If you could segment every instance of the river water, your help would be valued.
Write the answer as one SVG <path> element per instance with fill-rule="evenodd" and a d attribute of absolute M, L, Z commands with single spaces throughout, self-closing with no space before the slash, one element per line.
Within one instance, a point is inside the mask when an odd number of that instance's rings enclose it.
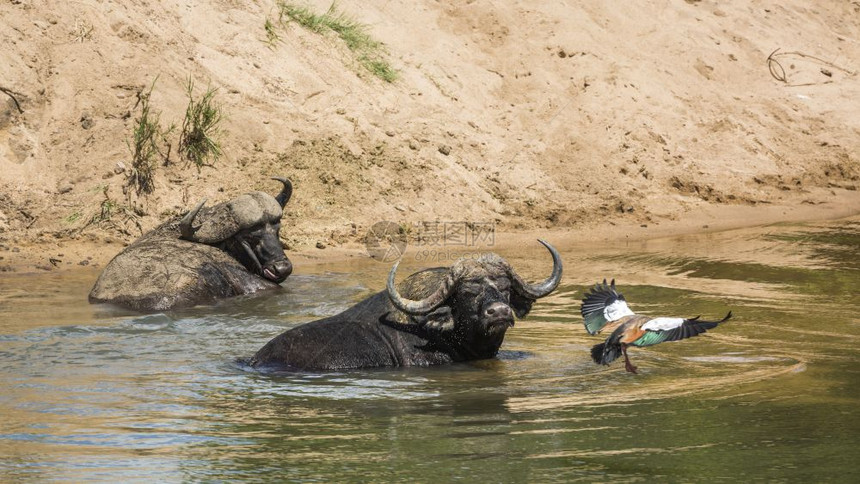
<path fill-rule="evenodd" d="M 0 287 L 0 481 L 348 481 L 635 482 L 659 480 L 665 482 L 765 481 L 772 482 L 859 482 L 855 464 L 860 446 L 860 218 L 835 222 L 778 226 L 641 242 L 577 245 L 554 241 L 565 259 L 565 281 L 555 294 L 536 303 L 533 312 L 509 331 L 498 359 L 440 367 L 353 371 L 319 374 L 262 374 L 240 363 L 273 336 L 297 324 L 336 313 L 383 287 L 388 265 L 370 260 L 297 269 L 280 293 L 234 299 L 214 306 L 145 316 L 87 304 L 86 296 L 98 273 L 92 270 L 57 274 L 3 275 Z M 732 309 L 733 320 L 698 338 L 629 351 L 641 374 L 627 374 L 620 360 L 607 368 L 591 363 L 588 349 L 601 339 L 586 334 L 577 310 L 584 290 L 602 278 L 614 278 L 634 311 L 654 315 L 719 318 Z M 552 267 L 546 251 L 537 245 L 499 251 L 529 280 L 543 279 Z M 400 275 L 429 265 L 408 252 Z"/>

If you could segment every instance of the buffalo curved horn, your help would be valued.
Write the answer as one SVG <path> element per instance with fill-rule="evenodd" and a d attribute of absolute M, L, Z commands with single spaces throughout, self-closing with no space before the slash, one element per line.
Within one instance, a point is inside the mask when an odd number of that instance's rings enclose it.
<path fill-rule="evenodd" d="M 242 247 L 254 265 L 256 269 L 258 274 L 263 275 L 263 268 L 261 263 L 248 242 L 242 237 L 237 237 Z"/>
<path fill-rule="evenodd" d="M 393 305 L 402 312 L 412 315 L 424 315 L 430 313 L 444 303 L 453 290 L 456 281 L 450 272 L 446 278 L 437 290 L 427 298 L 417 301 L 408 299 L 401 296 L 397 291 L 395 284 L 395 278 L 397 269 L 400 261 L 398 261 L 390 271 L 387 283 L 387 293 Z"/>
<path fill-rule="evenodd" d="M 293 189 L 292 184 L 288 179 L 281 177 L 272 177 L 273 180 L 279 181 L 283 184 L 283 188 L 281 192 L 275 197 L 278 202 L 283 209 L 287 203 L 290 199 L 292 194 Z"/>
<path fill-rule="evenodd" d="M 515 290 L 522 295 L 532 299 L 536 299 L 544 297 L 548 295 L 557 288 L 561 280 L 563 267 L 561 258 L 557 250 L 544 240 L 539 239 L 537 240 L 550 251 L 553 261 L 553 269 L 551 275 L 543 282 L 532 285 L 526 283 L 511 267 L 509 270 L 514 283 L 513 285 Z"/>
<path fill-rule="evenodd" d="M 194 240 L 194 235 L 196 231 L 192 226 L 194 220 L 200 210 L 204 205 L 208 199 L 204 199 L 196 206 L 191 210 L 180 220 L 179 227 L 182 238 L 189 240 Z"/>

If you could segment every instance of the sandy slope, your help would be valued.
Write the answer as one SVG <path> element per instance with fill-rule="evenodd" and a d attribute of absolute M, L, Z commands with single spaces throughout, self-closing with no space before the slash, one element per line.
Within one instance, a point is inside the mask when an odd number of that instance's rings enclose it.
<path fill-rule="evenodd" d="M 860 30 L 858 2 L 830 2 L 812 7 L 806 2 L 642 1 L 632 6 L 615 2 L 339 1 L 340 9 L 369 26 L 373 36 L 383 42 L 401 78 L 390 85 L 365 72 L 338 39 L 288 24 L 279 28 L 280 42 L 267 44 L 264 21 L 277 19 L 275 1 L 123 2 L 14 0 L 0 3 L 0 86 L 12 95 L 0 93 L 0 265 L 8 270 L 74 266 L 85 261 L 102 264 L 136 236 L 203 197 L 215 202 L 252 189 L 278 190 L 270 175 L 290 176 L 297 188 L 281 234 L 291 250 L 326 257 L 315 245 L 355 247 L 374 221 L 395 220 L 408 226 L 431 220 L 494 222 L 500 232 L 571 229 L 576 238 L 647 236 L 789 219 L 830 217 L 860 212 L 860 103 Z M 128 145 L 139 93 L 156 81 L 151 102 L 165 124 L 180 123 L 186 106 L 185 84 L 190 75 L 201 89 L 209 83 L 227 115 L 221 136 L 225 157 L 199 172 L 172 155 L 169 164 L 159 167 L 154 194 L 141 196 L 125 188 L 130 160 Z M 777 48 L 787 83 L 770 75 L 766 59 Z M 330 2 L 311 2 L 315 10 L 324 11 Z"/>

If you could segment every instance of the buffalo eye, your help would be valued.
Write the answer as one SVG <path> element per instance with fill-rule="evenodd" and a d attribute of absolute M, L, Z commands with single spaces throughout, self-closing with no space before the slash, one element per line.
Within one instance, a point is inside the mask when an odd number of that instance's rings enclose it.
<path fill-rule="evenodd" d="M 473 298 L 480 295 L 483 291 L 482 285 L 474 282 L 468 282 L 461 285 L 459 293 L 460 292 L 462 295 Z"/>
<path fill-rule="evenodd" d="M 263 238 L 265 234 L 265 230 L 262 228 L 258 228 L 260 229 L 256 229 L 252 230 L 247 233 L 247 237 L 252 239 L 259 240 Z"/>
<path fill-rule="evenodd" d="M 478 303 L 479 297 L 483 291 L 483 288 L 479 285 L 474 283 L 467 282 L 461 283 L 457 292 L 456 299 L 461 303 Z"/>
<path fill-rule="evenodd" d="M 495 295 L 498 295 L 508 305 L 510 301 L 511 284 L 507 278 L 503 278 L 501 279 L 497 279 L 492 281 L 492 288 L 491 292 Z"/>

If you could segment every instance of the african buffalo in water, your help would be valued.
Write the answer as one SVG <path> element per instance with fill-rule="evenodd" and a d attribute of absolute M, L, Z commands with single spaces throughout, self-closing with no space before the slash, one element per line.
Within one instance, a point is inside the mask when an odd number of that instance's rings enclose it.
<path fill-rule="evenodd" d="M 168 221 L 139 238 L 111 260 L 99 277 L 89 295 L 90 303 L 111 303 L 137 310 L 148 311 L 187 307 L 224 298 L 278 287 L 292 272 L 292 264 L 286 256 L 279 238 L 281 212 L 293 193 L 290 181 L 282 178 L 273 178 L 283 183 L 283 190 L 276 196 L 257 191 L 242 195 L 233 200 L 207 208 L 204 200 L 183 217 Z"/>
<path fill-rule="evenodd" d="M 490 358 L 497 354 L 508 328 L 514 325 L 514 316 L 521 318 L 528 314 L 535 300 L 549 295 L 559 284 L 562 274 L 562 262 L 557 251 L 546 242 L 540 241 L 550 251 L 553 261 L 553 272 L 545 281 L 532 285 L 523 281 L 506 261 L 494 253 L 486 254 L 476 259 L 462 258 L 449 268 L 428 269 L 412 275 L 395 288 L 396 263 L 390 272 L 386 290 L 373 295 L 338 315 L 304 324 L 289 330 L 274 338 L 256 353 L 249 362 L 254 367 L 271 366 L 300 371 L 333 370 L 374 367 L 423 366 Z"/>

